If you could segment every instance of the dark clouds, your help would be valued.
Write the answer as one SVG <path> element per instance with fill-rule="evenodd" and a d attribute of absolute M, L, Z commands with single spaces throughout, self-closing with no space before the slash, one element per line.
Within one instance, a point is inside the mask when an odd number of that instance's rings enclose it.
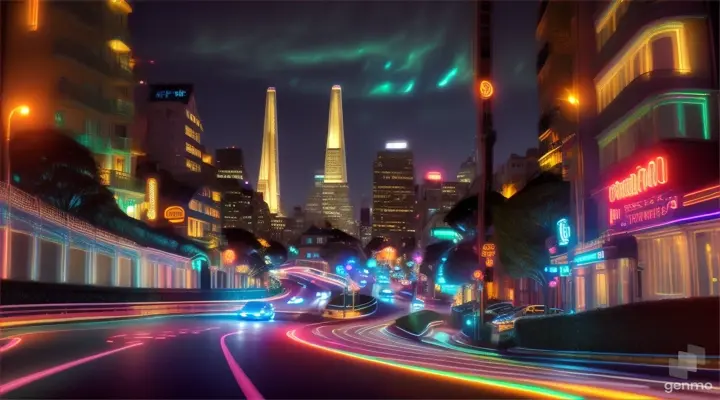
<path fill-rule="evenodd" d="M 472 73 L 469 54 L 471 23 L 470 2 L 175 2 L 158 1 L 138 4 L 131 23 L 139 57 L 157 60 L 153 68 L 138 71 L 152 80 L 195 82 L 199 108 L 206 130 L 203 142 L 211 148 L 236 145 L 244 148 L 252 182 L 256 180 L 261 139 L 265 88 L 274 85 L 278 90 L 281 184 L 284 210 L 304 203 L 315 169 L 322 168 L 330 87 L 335 83 L 343 86 L 345 125 L 350 185 L 356 204 L 362 196 L 370 196 L 372 159 L 387 139 L 401 138 L 409 140 L 415 152 L 420 175 L 426 168 L 440 168 L 453 175 L 460 161 L 471 153 L 475 129 L 471 89 L 467 86 Z M 514 55 L 513 66 L 502 68 L 507 80 L 507 90 L 527 91 L 525 75 L 535 78 L 522 65 L 522 59 Z M 507 157 L 506 149 L 496 157 Z M 452 78 L 442 82 L 449 72 Z M 511 45 L 499 52 L 509 52 Z M 508 39 L 515 34 L 506 31 Z"/>

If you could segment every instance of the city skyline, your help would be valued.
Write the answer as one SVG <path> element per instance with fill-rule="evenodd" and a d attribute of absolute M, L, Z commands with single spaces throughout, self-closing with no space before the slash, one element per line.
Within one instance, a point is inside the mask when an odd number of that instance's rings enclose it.
<path fill-rule="evenodd" d="M 225 2 L 209 8 L 193 2 L 176 3 L 170 10 L 161 3 L 138 3 L 130 19 L 140 80 L 194 82 L 205 130 L 204 142 L 209 149 L 236 146 L 245 150 L 248 175 L 256 180 L 260 161 L 264 106 L 263 98 L 267 87 L 276 87 L 280 95 L 279 102 L 282 136 L 279 146 L 282 167 L 280 183 L 284 208 L 303 204 L 312 186 L 314 171 L 323 168 L 327 125 L 327 91 L 334 83 L 343 86 L 345 137 L 347 144 L 347 167 L 352 204 L 359 208 L 360 198 L 372 195 L 372 158 L 388 139 L 407 140 L 413 147 L 419 172 L 438 170 L 452 177 L 471 153 L 475 135 L 475 111 L 468 72 L 471 67 L 469 55 L 472 26 L 470 3 L 420 3 L 410 11 L 399 3 L 372 3 L 361 6 L 350 3 L 310 3 L 298 4 Z M 499 161 L 537 144 L 537 99 L 534 76 L 536 49 L 534 26 L 537 16 L 537 2 L 524 2 L 498 3 L 494 36 L 505 39 L 495 54 L 496 88 L 495 117 L 498 140 L 495 159 Z M 388 15 L 395 23 L 385 28 L 374 23 L 373 15 Z M 157 33 L 157 20 L 170 17 L 179 22 Z M 328 27 L 320 27 L 316 20 L 328 12 L 335 14 Z M 411 93 L 400 93 L 412 79 L 416 81 Z M 280 17 L 289 13 L 295 17 L 290 24 Z M 257 44 L 272 38 L 264 47 Z"/>

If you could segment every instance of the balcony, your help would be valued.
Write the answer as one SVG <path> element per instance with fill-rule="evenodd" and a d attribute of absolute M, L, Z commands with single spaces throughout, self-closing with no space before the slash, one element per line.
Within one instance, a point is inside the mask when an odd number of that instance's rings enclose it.
<path fill-rule="evenodd" d="M 600 49 L 596 59 L 597 71 L 602 71 L 623 49 L 638 34 L 654 21 L 665 20 L 676 15 L 680 21 L 688 16 L 696 15 L 700 16 L 707 15 L 708 11 L 705 7 L 704 2 L 696 1 L 647 1 L 639 2 L 631 1 L 625 14 L 620 20 L 617 28 Z"/>
<path fill-rule="evenodd" d="M 62 39 L 56 39 L 53 44 L 53 51 L 54 55 L 72 60 L 109 77 L 117 77 L 124 81 L 130 82 L 134 81 L 133 74 L 129 66 L 123 67 L 120 62 L 116 62 L 110 63 L 101 57 L 97 55 L 87 47 L 71 41 Z"/>
<path fill-rule="evenodd" d="M 117 115 L 130 118 L 133 118 L 134 114 L 134 106 L 133 102 L 127 100 L 121 99 L 115 99 L 112 103 L 112 112 Z"/>
<path fill-rule="evenodd" d="M 538 53 L 536 63 L 536 72 L 539 74 L 542 69 L 545 65 L 549 57 L 550 53 L 550 43 L 546 41 L 544 45 Z"/>
<path fill-rule="evenodd" d="M 614 99 L 596 116 L 595 123 L 596 132 L 601 132 L 605 130 L 628 112 L 646 99 L 665 92 L 689 90 L 696 89 L 707 90 L 712 89 L 712 82 L 710 78 L 706 77 L 699 77 L 681 73 L 673 70 L 662 70 L 649 72 L 639 76 L 631 82 L 620 92 L 618 96 Z"/>
<path fill-rule="evenodd" d="M 122 190 L 140 193 L 144 193 L 145 189 L 143 182 L 134 177 L 130 174 L 118 171 L 106 169 L 101 169 L 99 172 L 99 177 L 102 184 L 116 190 Z"/>
<path fill-rule="evenodd" d="M 108 114 L 112 112 L 112 107 L 110 102 L 101 95 L 101 93 L 90 90 L 79 85 L 75 84 L 64 78 L 61 78 L 58 83 L 58 92 L 62 97 L 80 104 L 84 106 L 95 110 L 101 113 Z"/>
<path fill-rule="evenodd" d="M 108 154 L 113 150 L 125 152 L 131 152 L 131 139 L 114 136 L 102 136 L 84 133 L 76 137 L 76 140 L 83 145 L 88 148 L 94 153 L 101 154 Z"/>

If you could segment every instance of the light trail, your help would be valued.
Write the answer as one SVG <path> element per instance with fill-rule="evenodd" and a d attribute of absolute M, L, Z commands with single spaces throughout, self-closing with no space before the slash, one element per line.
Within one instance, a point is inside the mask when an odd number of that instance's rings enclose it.
<path fill-rule="evenodd" d="M 227 363 L 240 389 L 248 400 L 263 400 L 263 397 L 255 386 L 239 365 L 228 348 L 226 342 L 227 337 L 239 334 L 241 332 L 231 332 L 221 337 L 220 342 L 221 348 Z"/>
<path fill-rule="evenodd" d="M 431 333 L 433 328 L 429 327 L 429 339 L 410 340 L 391 333 L 388 329 L 392 320 L 343 324 L 314 324 L 288 333 L 288 337 L 301 343 L 320 349 L 355 358 L 369 358 L 382 361 L 393 366 L 402 365 L 478 378 L 487 378 L 500 382 L 520 384 L 540 390 L 553 390 L 574 396 L 616 399 L 650 399 L 668 397 L 662 390 L 666 380 L 574 365 L 563 365 L 512 360 L 502 357 L 496 353 L 461 348 L 441 340 L 449 335 L 444 332 Z M 700 397 L 711 394 L 685 392 L 680 397 Z"/>

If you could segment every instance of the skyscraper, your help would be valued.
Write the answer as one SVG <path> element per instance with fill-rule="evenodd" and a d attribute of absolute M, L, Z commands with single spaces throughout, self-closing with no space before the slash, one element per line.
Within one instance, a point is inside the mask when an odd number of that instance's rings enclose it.
<path fill-rule="evenodd" d="M 388 238 L 398 247 L 407 238 L 413 238 L 416 229 L 415 208 L 415 191 L 413 153 L 407 149 L 407 142 L 387 142 L 384 151 L 379 151 L 373 167 L 372 235 Z"/>
<path fill-rule="evenodd" d="M 254 192 L 246 179 L 243 153 L 241 148 L 233 147 L 216 150 L 217 178 L 218 185 L 222 192 L 222 228 L 240 228 L 252 230 L 252 220 L 253 212 L 252 208 Z"/>
<path fill-rule="evenodd" d="M 349 189 L 347 179 L 347 172 L 343 120 L 341 86 L 333 85 L 331 92 L 327 141 L 325 159 L 325 166 L 323 188 L 323 217 L 335 227 L 351 234 L 356 234 L 354 224 L 352 209 L 349 198 Z"/>
<path fill-rule="evenodd" d="M 276 101 L 276 89 L 270 86 L 267 90 L 261 159 L 258 182 L 257 191 L 263 194 L 263 198 L 268 205 L 271 214 L 282 214 L 280 198 L 279 165 L 278 138 L 277 108 Z"/>
<path fill-rule="evenodd" d="M 323 186 L 324 178 L 323 171 L 319 171 L 315 173 L 312 187 L 306 203 L 305 210 L 306 228 L 310 225 L 313 224 L 319 227 L 322 226 L 323 218 Z"/>

